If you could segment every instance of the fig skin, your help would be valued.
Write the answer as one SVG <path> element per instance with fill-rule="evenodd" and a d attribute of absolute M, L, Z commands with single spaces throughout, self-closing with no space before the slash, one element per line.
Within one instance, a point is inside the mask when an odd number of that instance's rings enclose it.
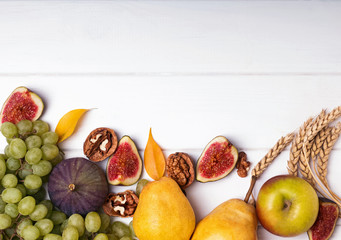
<path fill-rule="evenodd" d="M 221 179 L 225 177 L 235 168 L 238 158 L 238 151 L 229 141 L 226 137 L 222 136 L 217 136 L 209 142 L 198 159 L 196 169 L 196 180 L 204 183 L 207 182 L 216 181 Z M 221 165 L 218 168 L 220 172 L 205 172 L 206 169 L 212 169 L 212 163 L 217 165 Z"/>
<path fill-rule="evenodd" d="M 329 240 L 332 235 L 334 231 L 339 215 L 339 208 L 337 204 L 330 200 L 325 198 L 320 198 L 319 201 L 319 213 L 317 218 L 313 226 L 309 229 L 307 233 L 309 237 L 310 240 Z"/>
<path fill-rule="evenodd" d="M 75 213 L 85 216 L 89 212 L 98 210 L 103 204 L 108 194 L 109 188 L 104 171 L 94 163 L 84 158 L 79 157 L 75 158 L 65 159 L 54 167 L 50 175 L 48 183 L 48 191 L 50 199 L 55 206 L 69 216 Z"/>

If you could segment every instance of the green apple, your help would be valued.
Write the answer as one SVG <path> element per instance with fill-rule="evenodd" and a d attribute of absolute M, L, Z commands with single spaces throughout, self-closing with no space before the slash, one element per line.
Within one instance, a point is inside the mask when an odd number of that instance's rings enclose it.
<path fill-rule="evenodd" d="M 298 177 L 287 175 L 280 175 L 272 178 L 265 182 L 261 188 L 258 195 L 256 205 L 256 210 L 259 221 L 263 226 L 266 229 L 273 234 L 286 237 L 295 236 L 303 233 L 309 230 L 314 223 L 317 217 L 319 209 L 319 202 L 317 194 L 313 187 L 303 179 Z"/>

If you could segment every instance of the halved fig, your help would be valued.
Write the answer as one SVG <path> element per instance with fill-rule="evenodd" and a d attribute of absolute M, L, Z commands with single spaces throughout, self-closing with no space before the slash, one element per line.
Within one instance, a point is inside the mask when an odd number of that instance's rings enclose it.
<path fill-rule="evenodd" d="M 41 115 L 44 108 L 43 100 L 35 93 L 26 88 L 21 86 L 17 88 L 12 92 L 3 105 L 0 116 L 0 126 L 4 122 L 11 122 L 15 124 L 23 120 L 29 120 L 33 121 L 38 119 Z"/>
<path fill-rule="evenodd" d="M 339 208 L 337 204 L 329 200 L 324 198 L 320 198 L 319 205 L 319 211 L 318 216 L 313 226 L 308 231 L 308 235 L 310 240 L 328 240 L 331 236 L 334 231 L 339 215 Z"/>
<path fill-rule="evenodd" d="M 131 185 L 137 182 L 141 175 L 142 169 L 142 161 L 138 151 L 135 144 L 132 139 L 128 136 L 124 136 L 119 142 L 116 151 L 109 159 L 107 165 L 107 178 L 109 183 L 113 185 L 127 185 L 125 186 Z"/>
<path fill-rule="evenodd" d="M 211 140 L 208 144 L 203 151 L 197 162 L 196 170 L 197 174 L 196 179 L 201 182 L 205 182 L 214 181 L 218 180 L 228 175 L 234 168 L 238 159 L 238 152 L 236 148 L 228 141 L 228 139 L 222 136 L 218 136 Z"/>

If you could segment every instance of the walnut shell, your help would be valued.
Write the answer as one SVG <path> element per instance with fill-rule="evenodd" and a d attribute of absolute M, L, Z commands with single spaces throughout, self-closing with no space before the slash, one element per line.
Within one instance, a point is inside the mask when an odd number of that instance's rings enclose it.
<path fill-rule="evenodd" d="M 85 141 L 83 145 L 83 151 L 84 153 L 91 161 L 96 162 L 102 161 L 114 153 L 116 149 L 118 144 L 117 137 L 115 133 L 112 129 L 101 127 L 103 128 L 97 128 L 92 131 L 88 136 Z"/>

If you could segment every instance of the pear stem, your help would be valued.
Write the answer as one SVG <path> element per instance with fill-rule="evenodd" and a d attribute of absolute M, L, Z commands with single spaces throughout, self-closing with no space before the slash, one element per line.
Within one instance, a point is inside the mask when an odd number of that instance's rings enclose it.
<path fill-rule="evenodd" d="M 250 186 L 248 191 L 245 197 L 244 202 L 248 203 L 249 201 L 249 199 L 251 195 L 256 182 L 257 178 L 256 176 L 252 176 Z"/>

